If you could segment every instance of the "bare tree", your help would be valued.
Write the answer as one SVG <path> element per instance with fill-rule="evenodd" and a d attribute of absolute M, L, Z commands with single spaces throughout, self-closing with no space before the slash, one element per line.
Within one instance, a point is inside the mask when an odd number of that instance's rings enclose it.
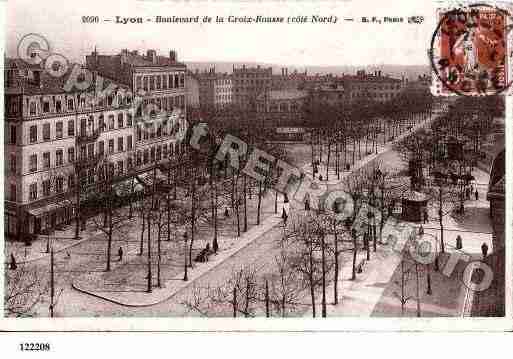
<path fill-rule="evenodd" d="M 42 300 L 44 295 L 48 289 L 48 285 L 47 278 L 40 273 L 37 268 L 31 268 L 24 263 L 17 265 L 17 269 L 6 269 L 5 272 L 4 311 L 6 316 L 25 317 L 33 316 L 35 308 Z"/>

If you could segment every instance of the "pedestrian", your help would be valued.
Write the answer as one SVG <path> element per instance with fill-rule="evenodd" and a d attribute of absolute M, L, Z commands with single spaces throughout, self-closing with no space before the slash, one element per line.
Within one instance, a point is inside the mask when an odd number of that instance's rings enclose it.
<path fill-rule="evenodd" d="M 423 221 L 425 225 L 428 221 L 428 212 L 426 208 L 424 211 Z"/>
<path fill-rule="evenodd" d="M 17 268 L 17 266 L 15 258 L 13 254 L 14 253 L 11 253 L 10 258 L 11 259 L 9 268 L 11 269 L 9 270 L 16 270 Z"/>
<path fill-rule="evenodd" d="M 462 238 L 459 234 L 456 238 L 456 249 L 462 249 Z"/>
<path fill-rule="evenodd" d="M 225 207 L 225 211 L 224 212 L 225 218 L 228 218 L 229 216 L 229 214 L 228 207 Z"/>
<path fill-rule="evenodd" d="M 119 247 L 118 251 L 119 261 L 122 261 L 123 254 L 123 250 L 122 247 Z"/>
<path fill-rule="evenodd" d="M 286 225 L 288 217 L 287 213 L 284 207 L 282 210 L 282 217 L 284 224 L 285 225 Z"/>
<path fill-rule="evenodd" d="M 487 244 L 483 242 L 482 246 L 481 247 L 482 254 L 483 256 L 483 260 L 487 255 L 488 250 L 488 246 Z"/>
<path fill-rule="evenodd" d="M 307 192 L 305 196 L 305 211 L 309 211 L 310 209 L 310 196 L 308 192 Z"/>
<path fill-rule="evenodd" d="M 475 196 L 475 197 L 476 202 L 479 198 L 479 194 L 477 190 L 477 189 L 476 187 Z"/>

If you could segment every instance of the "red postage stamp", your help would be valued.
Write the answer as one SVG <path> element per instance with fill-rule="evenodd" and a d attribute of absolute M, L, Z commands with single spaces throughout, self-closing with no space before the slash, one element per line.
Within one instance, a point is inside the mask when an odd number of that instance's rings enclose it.
<path fill-rule="evenodd" d="M 439 23 L 433 37 L 431 53 L 432 66 L 435 73 L 435 84 L 437 95 L 444 95 L 457 94 L 464 95 L 488 95 L 501 93 L 509 87 L 510 81 L 508 67 L 508 49 L 508 28 L 509 14 L 505 10 L 482 5 L 465 8 L 439 12 Z"/>

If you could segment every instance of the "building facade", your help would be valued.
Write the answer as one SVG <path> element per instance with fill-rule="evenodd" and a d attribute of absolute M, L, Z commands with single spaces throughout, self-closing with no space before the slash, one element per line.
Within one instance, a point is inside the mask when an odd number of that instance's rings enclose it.
<path fill-rule="evenodd" d="M 134 110 L 135 121 L 134 136 L 135 141 L 134 158 L 135 166 L 140 169 L 149 168 L 162 159 L 171 156 L 183 150 L 184 146 L 181 140 L 186 130 L 186 68 L 185 64 L 178 62 L 176 52 L 172 49 L 167 56 L 158 56 L 155 50 L 147 50 L 146 55 L 142 55 L 135 51 L 125 49 L 116 55 L 101 55 L 94 51 L 86 57 L 87 67 L 92 71 L 109 78 L 129 87 L 133 94 L 137 94 L 140 103 Z"/>
<path fill-rule="evenodd" d="M 260 95 L 257 99 L 257 120 L 262 123 L 262 127 L 273 139 L 286 140 L 301 140 L 304 133 L 303 127 L 305 123 L 305 110 L 308 99 L 308 92 L 294 89 L 287 90 L 274 90 L 268 91 Z"/>
<path fill-rule="evenodd" d="M 17 59 L 6 59 L 5 78 L 5 95 L 6 115 L 4 125 L 5 134 L 4 155 L 7 160 L 4 165 L 5 177 L 5 232 L 10 236 L 18 237 L 23 233 L 37 234 L 44 230 L 71 221 L 74 209 L 74 189 L 80 181 L 91 184 L 97 180 L 98 174 L 94 166 L 85 169 L 84 164 L 95 164 L 108 159 L 109 170 L 122 173 L 132 166 L 130 152 L 134 149 L 132 98 L 126 87 L 120 87 L 122 91 L 111 93 L 99 101 L 90 101 L 96 96 L 94 86 L 82 92 L 74 88 L 65 92 L 66 78 L 56 78 Z M 106 81 L 107 87 L 111 81 Z"/>
<path fill-rule="evenodd" d="M 256 110 L 256 104 L 258 96 L 270 90 L 272 85 L 272 67 L 264 68 L 258 65 L 257 67 L 247 67 L 244 65 L 240 68 L 233 67 L 232 79 L 233 83 L 233 103 L 240 108 L 251 110 Z"/>

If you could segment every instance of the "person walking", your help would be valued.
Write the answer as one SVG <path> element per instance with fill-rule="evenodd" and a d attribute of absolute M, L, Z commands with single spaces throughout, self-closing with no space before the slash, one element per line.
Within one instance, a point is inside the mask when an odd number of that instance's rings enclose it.
<path fill-rule="evenodd" d="M 15 258 L 13 254 L 14 253 L 11 253 L 10 258 L 11 259 L 9 267 L 10 270 L 16 270 L 17 268 L 17 266 Z"/>
<path fill-rule="evenodd" d="M 122 247 L 119 247 L 118 252 L 119 260 L 121 263 L 123 255 L 123 251 Z"/>
<path fill-rule="evenodd" d="M 477 190 L 477 189 L 476 187 L 475 196 L 475 197 L 476 202 L 479 198 L 479 194 Z"/>
<path fill-rule="evenodd" d="M 482 246 L 481 244 L 481 249 L 483 257 L 483 259 L 486 258 L 488 250 L 488 246 L 487 244 L 483 242 Z"/>

